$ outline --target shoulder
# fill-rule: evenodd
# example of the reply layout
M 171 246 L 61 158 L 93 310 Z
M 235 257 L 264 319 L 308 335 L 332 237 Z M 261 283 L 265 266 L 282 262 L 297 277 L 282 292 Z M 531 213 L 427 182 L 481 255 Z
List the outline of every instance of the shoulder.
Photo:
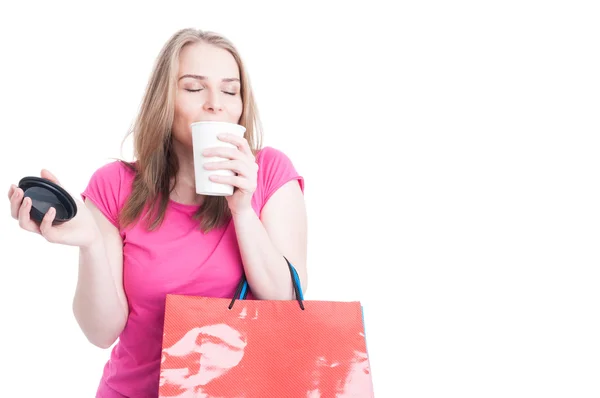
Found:
M 280 150 L 272 147 L 264 147 L 256 154 L 256 162 L 259 167 L 259 174 L 262 174 L 270 172 L 276 172 L 280 173 L 291 172 L 295 173 L 295 168 L 293 163 L 289 156 Z
M 262 174 L 264 176 L 270 174 L 297 174 L 295 167 L 290 157 L 281 150 L 268 146 L 261 149 L 256 155 L 256 162 L 259 167 L 259 178 Z
M 263 147 L 256 155 L 256 162 L 258 165 L 257 188 L 255 196 L 255 208 L 259 213 L 272 195 L 280 188 L 287 183 L 294 180 L 298 182 L 302 193 L 304 190 L 304 178 L 299 174 L 289 156 L 282 151 L 272 147 Z
M 92 179 L 97 178 L 108 180 L 120 180 L 124 178 L 133 178 L 135 175 L 135 163 L 128 163 L 120 160 L 116 160 L 107 163 L 97 168 L 92 175 Z
M 131 193 L 135 174 L 134 164 L 130 164 L 116 159 L 97 168 L 93 173 L 85 189 L 81 195 L 83 200 L 87 199 L 96 205 L 113 224 L 117 225 L 118 213 Z
M 97 168 L 93 173 L 90 179 L 89 184 L 97 187 L 111 190 L 126 191 L 131 187 L 136 174 L 135 169 L 135 164 L 125 162 L 120 160 L 116 160 L 105 164 Z
M 280 150 L 270 146 L 266 146 L 258 151 L 256 157 L 257 163 L 268 162 L 284 158 L 288 158 L 286 154 Z

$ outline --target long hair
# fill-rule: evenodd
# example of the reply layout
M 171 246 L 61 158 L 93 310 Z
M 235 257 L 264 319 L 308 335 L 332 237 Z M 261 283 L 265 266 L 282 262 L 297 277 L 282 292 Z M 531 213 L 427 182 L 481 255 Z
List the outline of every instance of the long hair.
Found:
M 135 173 L 132 192 L 119 217 L 122 226 L 126 226 L 138 220 L 146 208 L 144 216 L 148 229 L 153 230 L 160 226 L 164 218 L 170 195 L 175 186 L 179 164 L 176 154 L 172 148 L 172 127 L 174 119 L 175 100 L 179 67 L 179 55 L 186 45 L 202 42 L 216 46 L 226 50 L 235 58 L 240 71 L 241 93 L 243 108 L 239 123 L 246 128 L 245 136 L 254 154 L 261 148 L 262 133 L 257 110 L 247 71 L 238 51 L 230 41 L 217 33 L 191 29 L 182 29 L 174 34 L 163 46 L 156 61 L 144 94 L 138 115 L 129 134 L 133 134 L 133 142 L 135 162 L 125 162 Z M 225 197 L 207 196 L 194 217 L 199 223 L 199 227 L 205 232 L 226 225 L 231 216 Z

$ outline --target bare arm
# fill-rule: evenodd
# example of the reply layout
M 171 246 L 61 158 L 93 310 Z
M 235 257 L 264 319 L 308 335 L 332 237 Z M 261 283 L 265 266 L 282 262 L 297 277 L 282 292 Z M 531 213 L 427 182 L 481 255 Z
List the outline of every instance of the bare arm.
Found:
M 78 281 L 73 303 L 73 311 L 77 321 L 88 340 L 95 345 L 102 348 L 108 348 L 114 343 L 124 328 L 128 317 L 128 305 L 123 286 L 123 242 L 117 228 L 108 221 L 95 205 L 86 199 L 85 204 L 92 214 L 98 227 L 99 237 L 90 246 L 80 247 L 80 259 Z
M 304 198 L 300 189 L 298 182 L 294 180 L 287 183 L 275 192 L 264 207 L 260 219 L 252 210 L 241 214 L 234 214 L 233 218 L 246 276 L 253 293 L 259 299 L 285 300 L 294 298 L 291 276 L 284 256 L 291 262 L 298 272 L 301 282 L 303 293 L 306 289 L 307 283 L 306 254 L 307 248 L 307 225 Z

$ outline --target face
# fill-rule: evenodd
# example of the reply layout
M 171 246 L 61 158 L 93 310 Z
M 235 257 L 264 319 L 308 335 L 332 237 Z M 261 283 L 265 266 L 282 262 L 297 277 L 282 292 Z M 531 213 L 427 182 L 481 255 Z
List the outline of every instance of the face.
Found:
M 240 74 L 238 66 L 234 58 L 227 50 L 205 43 L 194 43 L 183 48 L 180 54 L 174 120 L 172 131 L 174 139 L 188 147 L 192 147 L 191 131 L 190 124 L 199 121 L 221 121 L 239 123 L 243 107 L 241 96 Z

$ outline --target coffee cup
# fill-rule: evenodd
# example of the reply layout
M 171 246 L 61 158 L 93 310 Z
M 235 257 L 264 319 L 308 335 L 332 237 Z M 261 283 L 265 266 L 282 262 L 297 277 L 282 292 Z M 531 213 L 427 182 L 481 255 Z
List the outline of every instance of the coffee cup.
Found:
M 202 152 L 207 148 L 220 147 L 236 147 L 232 144 L 222 141 L 218 139 L 218 135 L 224 133 L 234 134 L 240 137 L 244 135 L 246 128 L 238 124 L 226 122 L 210 121 L 195 122 L 191 124 L 195 178 L 195 188 L 197 194 L 213 196 L 229 196 L 233 194 L 234 188 L 232 185 L 214 182 L 209 179 L 210 175 L 229 176 L 235 176 L 234 172 L 230 170 L 208 170 L 204 168 L 204 163 L 211 162 L 224 161 L 229 159 L 217 157 L 205 157 Z

